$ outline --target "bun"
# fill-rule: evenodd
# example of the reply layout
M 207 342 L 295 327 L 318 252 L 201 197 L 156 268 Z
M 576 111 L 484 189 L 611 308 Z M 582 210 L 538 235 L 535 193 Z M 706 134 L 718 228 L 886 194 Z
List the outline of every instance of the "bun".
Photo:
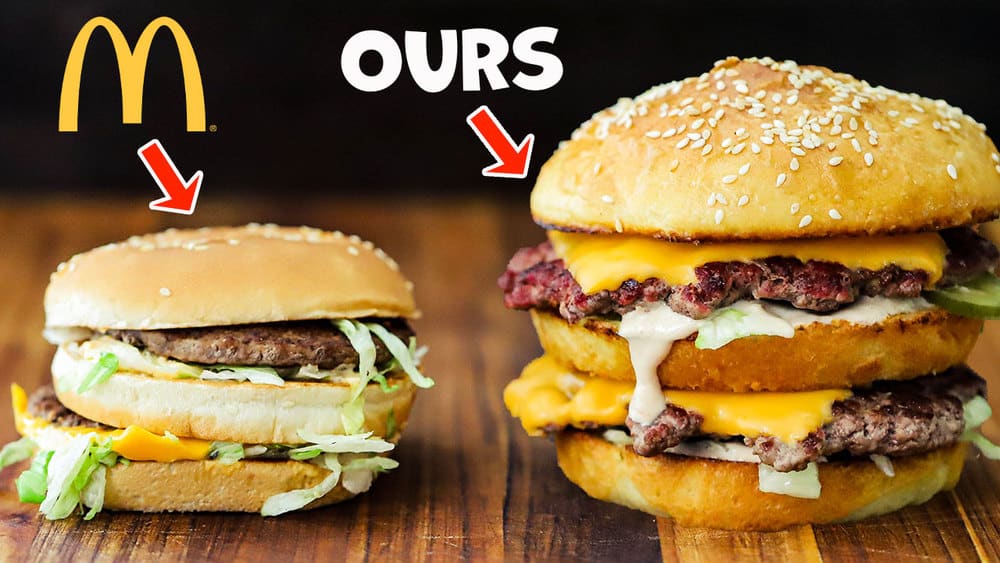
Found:
M 908 505 L 924 503 L 939 491 L 952 489 L 958 481 L 964 461 L 966 444 L 961 443 L 920 455 L 892 459 L 895 477 L 888 477 L 868 459 L 818 464 L 822 493 L 819 499 L 812 500 L 759 492 L 757 464 L 732 462 L 668 455 L 649 457 L 637 456 L 630 447 L 618 446 L 592 434 L 565 430 L 557 435 L 556 442 L 559 466 L 570 480 L 594 498 L 623 505 L 659 516 L 668 516 L 682 526 L 746 530 L 772 531 L 802 524 L 818 524 L 856 520 L 894 511 Z
M 50 327 L 84 327 L 96 329 L 155 329 L 229 325 L 311 319 L 372 317 L 417 317 L 411 284 L 401 275 L 395 262 L 368 242 L 336 232 L 253 224 L 242 227 L 219 227 L 190 230 L 169 230 L 159 233 L 133 237 L 124 242 L 111 244 L 72 257 L 52 275 L 45 297 L 46 325 Z
M 275 494 L 315 486 L 329 474 L 328 470 L 308 462 L 243 460 L 229 465 L 211 460 L 164 463 L 134 461 L 127 465 L 118 464 L 108 470 L 103 509 L 149 512 L 193 511 L 259 512 L 267 499 Z M 356 496 L 338 484 L 335 489 L 305 507 L 311 509 L 344 501 Z
M 763 391 L 795 391 L 858 386 L 882 379 L 903 380 L 944 370 L 965 360 L 982 330 L 983 321 L 953 315 L 942 309 L 935 309 L 893 316 L 876 325 L 860 325 L 840 322 L 799 326 L 791 339 L 772 336 L 756 336 L 737 339 L 716 350 L 698 350 L 692 339 L 675 342 L 667 358 L 658 368 L 661 384 L 667 388 L 730 392 Z M 532 309 L 530 313 L 545 353 L 560 363 L 578 371 L 612 379 L 635 381 L 627 341 L 617 335 L 617 322 L 589 319 L 573 325 L 554 313 Z
M 347 383 L 287 381 L 283 387 L 245 382 L 158 378 L 133 372 L 119 372 L 81 395 L 76 390 L 91 367 L 90 363 L 74 357 L 65 345 L 57 350 L 52 366 L 53 383 L 59 400 L 69 409 L 87 418 L 118 428 L 136 425 L 158 434 L 168 431 L 178 436 L 253 444 L 302 443 L 297 431 L 301 429 L 323 434 L 342 434 L 341 407 L 350 401 L 351 388 Z M 398 389 L 385 394 L 376 383 L 365 388 L 365 428 L 378 436 L 385 436 L 388 413 L 392 409 L 398 429 L 404 429 L 417 389 L 404 374 L 396 373 L 389 376 Z
M 1000 158 L 983 125 L 944 102 L 873 86 L 849 75 L 814 66 L 798 66 L 794 62 L 730 57 L 699 77 L 657 86 L 633 99 L 624 98 L 579 127 L 542 168 L 530 199 L 534 220 L 549 228 L 600 233 L 624 232 L 675 240 L 783 239 L 899 233 L 967 225 L 996 217 L 1000 211 Z

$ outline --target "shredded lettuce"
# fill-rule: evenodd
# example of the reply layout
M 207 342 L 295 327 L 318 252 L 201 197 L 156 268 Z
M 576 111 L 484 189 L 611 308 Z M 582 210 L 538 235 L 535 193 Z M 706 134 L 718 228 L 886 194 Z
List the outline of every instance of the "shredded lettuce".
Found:
M 410 347 L 384 327 L 376 323 L 368 323 L 367 327 L 384 343 L 386 347 L 405 372 L 416 386 L 422 388 L 429 388 L 434 385 L 434 381 L 421 373 L 417 367 L 415 359 Z
M 201 379 L 210 380 L 221 380 L 250 381 L 250 383 L 280 386 L 285 386 L 285 381 L 279 375 L 275 369 L 267 367 L 225 366 L 212 366 L 204 369 L 200 374 Z
M 869 456 L 873 463 L 886 475 L 890 477 L 895 477 L 894 467 L 890 458 L 884 455 L 873 454 Z
M 372 432 L 349 435 L 325 435 L 299 430 L 298 433 L 301 438 L 310 445 L 299 447 L 289 451 L 290 458 L 294 460 L 304 460 L 313 458 L 322 453 L 382 453 L 391 451 L 395 445 L 379 438 L 371 438 Z
M 37 447 L 33 441 L 25 437 L 23 437 L 18 440 L 7 444 L 0 451 L 0 469 L 27 459 L 31 457 Z
M 54 453 L 53 451 L 45 451 L 37 454 L 33 460 L 29 469 L 21 473 L 15 482 L 21 502 L 40 504 L 45 498 L 47 475 L 47 467 Z
M 391 406 L 387 414 L 386 423 L 386 433 L 385 440 L 391 440 L 395 436 L 398 430 L 397 423 L 395 417 L 394 407 L 393 409 Z
M 237 462 L 245 457 L 247 453 L 242 443 L 226 442 L 213 442 L 209 453 L 209 457 L 214 459 L 225 465 L 229 465 Z M 266 447 L 260 446 L 254 446 L 258 448 L 263 447 L 264 451 L 259 453 L 266 453 Z
M 37 456 L 31 468 L 20 476 L 17 483 L 20 497 L 24 502 L 41 502 L 40 511 L 50 520 L 65 518 L 78 508 L 90 507 L 84 518 L 89 519 L 102 509 L 106 477 L 106 469 L 117 462 L 119 456 L 111 450 L 110 439 L 94 444 L 94 434 L 86 434 L 73 438 L 63 447 L 53 452 L 46 452 Z
M 103 337 L 84 343 L 81 347 L 85 357 L 91 357 L 99 351 L 115 354 L 119 362 L 119 368 L 126 371 L 133 371 L 179 378 L 195 378 L 201 375 L 202 369 L 185 363 L 165 358 L 137 348 L 124 342 L 107 337 Z
M 978 428 L 992 416 L 992 410 L 986 399 L 980 395 L 964 403 L 963 413 L 965 422 L 964 430 L 961 439 L 969 442 L 976 446 L 985 457 L 992 460 L 1000 460 L 1000 446 L 996 445 L 978 431 Z
M 269 497 L 265 502 L 261 510 L 262 516 L 275 516 L 303 508 L 312 502 L 326 495 L 336 487 L 341 477 L 341 467 L 336 454 L 326 454 L 322 461 L 322 466 L 330 470 L 330 474 L 325 477 L 320 483 L 313 487 L 305 489 L 299 489 L 282 493 Z
M 755 335 L 770 335 L 790 338 L 794 335 L 795 329 L 789 322 L 766 311 L 759 303 L 740 302 L 731 306 L 716 311 L 702 322 L 699 327 L 695 345 L 697 349 L 718 349 L 737 339 Z
M 333 322 L 338 329 L 346 335 L 351 345 L 357 352 L 359 357 L 358 370 L 361 380 L 353 390 L 351 400 L 356 399 L 360 397 L 364 389 L 377 373 L 375 369 L 376 349 L 368 325 L 349 319 L 340 319 Z
M 101 356 L 80 384 L 76 392 L 81 394 L 89 390 L 95 386 L 105 382 L 112 375 L 118 371 L 119 365 L 118 358 L 114 353 L 101 353 Z
M 766 493 L 780 494 L 799 498 L 816 499 L 820 497 L 821 487 L 818 475 L 818 468 L 816 463 L 812 462 L 804 469 L 800 471 L 780 472 L 765 464 L 758 464 L 759 490 Z
M 345 489 L 354 494 L 359 494 L 366 491 L 370 488 L 376 474 L 385 472 L 398 467 L 399 463 L 392 459 L 379 456 L 361 457 L 352 459 L 345 464 L 341 483 Z

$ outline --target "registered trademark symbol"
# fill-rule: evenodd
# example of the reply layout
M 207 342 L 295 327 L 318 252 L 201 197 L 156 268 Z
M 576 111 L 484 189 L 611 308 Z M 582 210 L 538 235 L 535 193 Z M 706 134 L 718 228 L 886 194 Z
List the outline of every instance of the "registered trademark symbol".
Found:
M 218 129 L 217 125 L 213 124 L 209 126 L 209 131 L 215 133 Z

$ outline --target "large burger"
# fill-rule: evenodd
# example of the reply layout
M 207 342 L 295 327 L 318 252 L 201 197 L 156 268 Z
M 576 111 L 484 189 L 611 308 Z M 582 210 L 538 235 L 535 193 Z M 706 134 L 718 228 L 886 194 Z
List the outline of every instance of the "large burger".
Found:
M 420 356 L 408 319 L 417 315 L 410 282 L 401 275 L 395 262 L 371 243 L 337 232 L 253 224 L 245 227 L 175 230 L 135 237 L 72 257 L 53 274 L 45 296 L 46 337 L 58 346 L 52 365 L 52 383 L 28 395 L 17 385 L 12 388 L 16 427 L 24 438 L 6 447 L 2 456 L 7 463 L 35 454 L 30 467 L 16 481 L 21 500 L 38 503 L 49 519 L 63 518 L 78 510 L 89 517 L 103 509 L 147 511 L 259 511 L 268 516 L 342 501 L 367 490 L 376 474 L 398 465 L 389 456 L 406 425 L 416 388 L 433 385 L 418 369 Z
M 1000 213 L 1000 157 L 981 124 L 944 102 L 879 87 L 829 69 L 773 60 L 728 58 L 700 76 L 658 86 L 592 116 L 544 164 L 531 197 L 532 217 L 549 232 L 547 242 L 518 251 L 500 281 L 507 307 L 529 310 L 545 353 L 505 389 L 505 403 L 531 435 L 555 434 L 559 465 L 568 478 L 594 497 L 673 518 L 683 525 L 762 530 L 867 517 L 921 502 L 957 483 L 970 440 L 997 454 L 975 429 L 989 416 L 984 381 L 963 364 L 987 319 L 1000 315 L 1000 284 L 993 274 L 999 251 L 974 228 Z

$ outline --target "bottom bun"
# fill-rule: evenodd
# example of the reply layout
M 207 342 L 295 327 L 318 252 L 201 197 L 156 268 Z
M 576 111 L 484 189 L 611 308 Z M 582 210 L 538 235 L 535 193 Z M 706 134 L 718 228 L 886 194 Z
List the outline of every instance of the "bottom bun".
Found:
M 744 530 L 773 531 L 803 524 L 816 524 L 856 520 L 894 511 L 908 505 L 924 503 L 938 492 L 954 488 L 959 478 L 965 458 L 966 443 L 961 443 L 920 455 L 893 459 L 895 477 L 888 477 L 869 460 L 819 463 L 819 475 L 822 491 L 820 498 L 814 500 L 760 492 L 758 488 L 758 470 L 756 464 L 721 461 L 665 454 L 653 457 L 640 457 L 629 447 L 617 446 L 591 433 L 563 430 L 556 438 L 559 467 L 569 479 L 594 498 L 623 505 L 655 515 L 669 517 L 684 526 Z
M 292 490 L 313 487 L 329 475 L 329 471 L 311 463 L 296 461 L 261 461 L 245 460 L 230 464 L 225 464 L 211 460 L 166 463 L 134 461 L 128 465 L 118 464 L 108 470 L 103 509 L 149 512 L 191 511 L 259 512 L 267 499 L 274 495 Z M 306 510 L 351 499 L 356 495 L 338 484 L 332 491 L 306 506 Z

